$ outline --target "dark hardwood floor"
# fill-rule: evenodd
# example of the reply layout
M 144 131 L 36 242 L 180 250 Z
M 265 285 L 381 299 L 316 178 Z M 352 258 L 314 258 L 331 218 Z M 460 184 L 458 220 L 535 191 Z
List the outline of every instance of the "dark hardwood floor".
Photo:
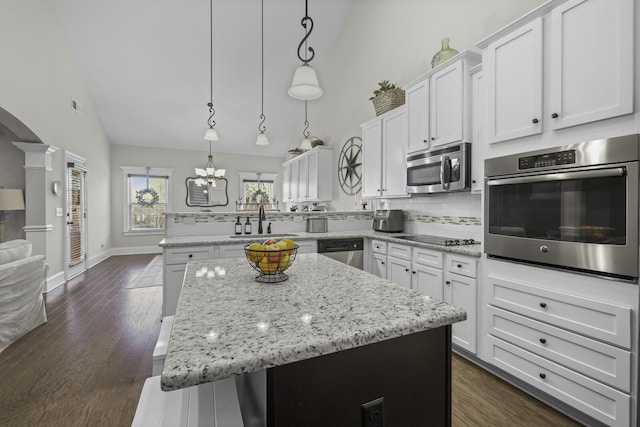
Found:
M 113 256 L 46 295 L 48 322 L 23 337 L 0 354 L 0 426 L 130 426 L 144 380 L 151 375 L 153 348 L 159 332 L 162 297 L 161 286 L 126 289 L 127 285 L 142 271 L 154 255 Z M 570 426 L 579 425 L 561 414 L 507 384 L 458 356 L 453 357 L 453 426 Z

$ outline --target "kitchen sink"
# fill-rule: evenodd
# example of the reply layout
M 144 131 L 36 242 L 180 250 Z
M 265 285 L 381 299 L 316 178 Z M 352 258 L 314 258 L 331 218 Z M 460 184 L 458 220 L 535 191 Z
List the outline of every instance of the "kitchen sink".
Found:
M 233 238 L 248 238 L 248 239 L 257 237 L 260 238 L 266 238 L 264 239 L 273 238 L 292 237 L 296 237 L 299 235 L 295 234 L 289 233 L 286 234 L 283 233 L 279 234 L 252 234 L 232 235 L 228 237 Z

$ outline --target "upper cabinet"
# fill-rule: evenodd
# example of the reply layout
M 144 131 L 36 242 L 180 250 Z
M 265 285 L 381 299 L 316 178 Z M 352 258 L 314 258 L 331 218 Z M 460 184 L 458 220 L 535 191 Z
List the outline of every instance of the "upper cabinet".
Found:
M 362 198 L 387 197 L 406 197 L 406 153 L 405 148 L 407 144 L 407 108 L 403 106 L 397 108 L 361 125 L 363 138 L 363 179 Z
M 472 52 L 465 51 L 409 83 L 405 86 L 407 105 L 407 153 L 433 148 L 438 146 L 461 141 L 470 141 L 470 125 L 471 121 L 469 69 L 480 62 L 480 55 Z
M 634 0 L 571 0 L 549 2 L 478 44 L 483 50 L 483 76 L 486 86 L 486 135 L 488 143 L 495 143 L 619 116 L 633 112 L 634 76 Z
M 491 44 L 485 49 L 483 66 L 488 95 L 486 101 L 488 111 L 487 136 L 489 142 L 493 143 L 539 133 L 542 131 L 542 74 L 543 70 L 542 31 L 542 18 L 538 18 Z
M 330 147 L 318 146 L 288 161 L 283 164 L 283 201 L 288 202 L 307 202 L 330 201 L 332 197 L 333 159 L 332 151 Z
M 551 110 L 548 115 L 554 130 L 622 115 L 633 112 L 634 76 L 634 0 L 572 0 L 554 9 L 551 14 L 551 71 L 550 75 L 551 95 Z

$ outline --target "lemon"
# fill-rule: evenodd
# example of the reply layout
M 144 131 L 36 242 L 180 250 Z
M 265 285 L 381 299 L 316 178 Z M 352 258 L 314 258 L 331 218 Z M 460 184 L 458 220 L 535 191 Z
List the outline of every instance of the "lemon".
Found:
M 248 260 L 252 262 L 256 262 L 260 261 L 263 257 L 263 251 L 265 250 L 264 246 L 259 243 L 252 243 L 248 248 L 246 252 L 246 256 Z
M 282 254 L 279 264 L 279 268 L 281 271 L 285 271 L 291 265 L 291 261 L 289 256 L 286 252 Z
M 268 257 L 264 256 L 262 259 L 259 263 L 259 267 L 263 274 L 274 274 L 276 271 L 278 267 L 278 263 L 274 263 L 270 262 Z
M 289 249 L 288 254 L 291 255 L 294 253 L 293 248 L 295 248 L 295 242 L 291 239 L 286 237 L 280 240 L 283 242 L 287 244 L 286 248 Z

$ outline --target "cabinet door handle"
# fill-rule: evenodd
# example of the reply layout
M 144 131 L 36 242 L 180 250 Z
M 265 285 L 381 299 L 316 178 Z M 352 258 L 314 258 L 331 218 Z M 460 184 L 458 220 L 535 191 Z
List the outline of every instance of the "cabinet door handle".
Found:
M 462 264 L 457 264 L 457 268 L 462 268 Z
M 532 121 L 533 124 L 535 124 L 539 123 L 539 120 L 537 118 L 533 118 Z
M 411 271 L 407 268 L 405 268 L 405 271 L 407 272 Z
M 428 143 L 428 141 L 429 140 L 425 139 L 424 138 L 423 143 Z
M 543 302 L 542 302 L 539 304 L 541 308 L 546 308 L 547 306 L 547 304 Z
M 541 379 L 545 379 L 546 378 L 546 374 L 542 373 L 539 374 L 539 375 Z
M 451 284 L 451 281 L 445 281 L 446 284 L 449 285 Z
M 416 274 L 417 272 L 416 271 L 412 271 L 412 274 Z
M 189 254 L 188 257 L 191 258 L 193 257 L 193 254 Z
M 436 138 L 435 137 L 431 137 L 431 140 L 434 141 L 435 141 Z
M 551 116 L 551 118 L 558 118 L 558 114 L 556 113 L 552 113 Z
M 477 181 L 475 179 L 471 181 L 474 185 Z
M 381 261 L 381 265 L 384 265 L 386 263 L 383 261 Z
M 540 343 L 545 344 L 547 343 L 545 342 L 547 342 L 545 338 L 541 338 L 539 339 Z

